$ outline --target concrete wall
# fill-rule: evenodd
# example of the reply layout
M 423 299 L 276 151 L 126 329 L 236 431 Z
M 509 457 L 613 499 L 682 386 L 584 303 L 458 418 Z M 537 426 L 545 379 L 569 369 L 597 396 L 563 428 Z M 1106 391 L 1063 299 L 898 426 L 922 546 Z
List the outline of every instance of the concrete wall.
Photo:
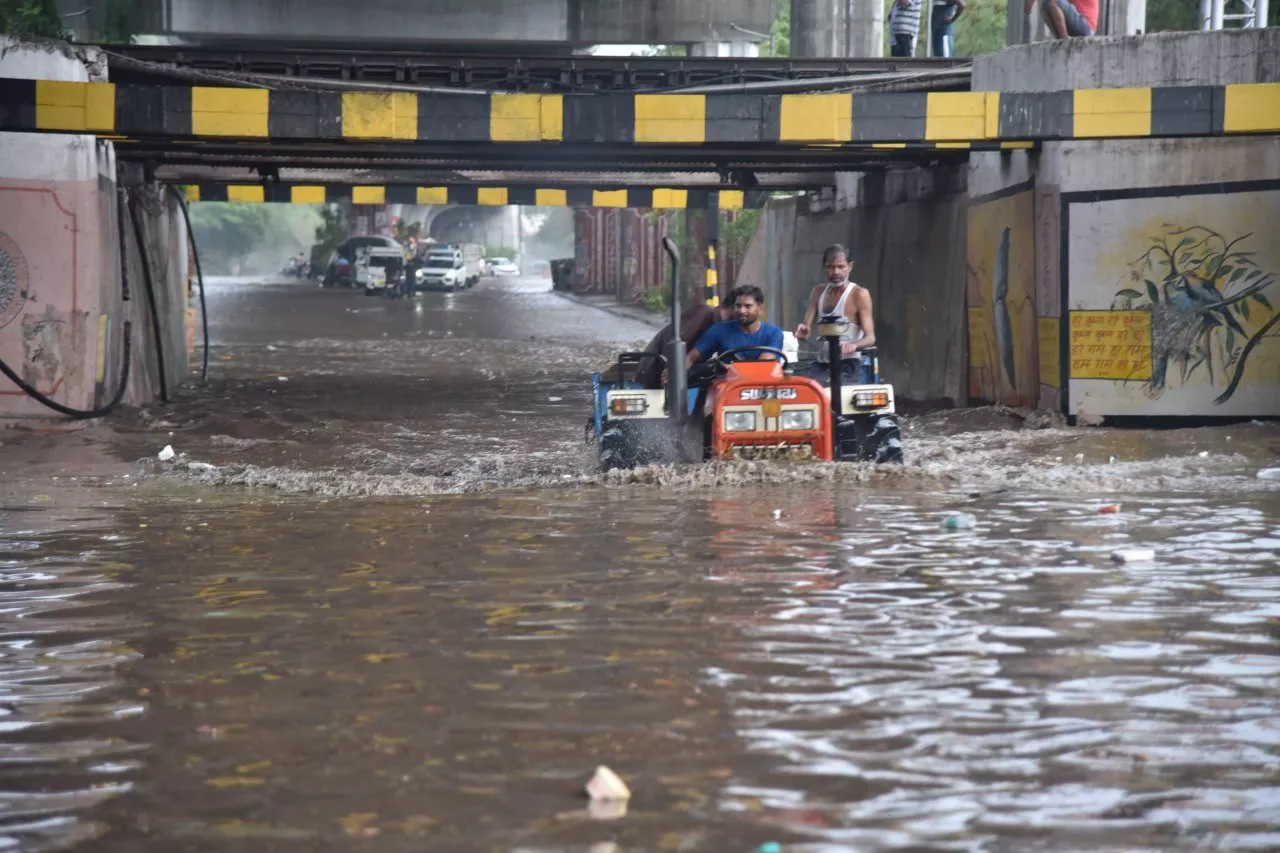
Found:
M 159 316 L 167 387 L 171 391 L 184 381 L 188 373 L 187 327 L 190 295 L 188 272 L 188 240 L 184 221 L 173 195 L 158 184 L 143 184 L 128 175 L 133 209 L 142 230 L 147 262 L 153 277 L 157 312 Z M 133 363 L 125 402 L 140 405 L 155 400 L 160 393 L 159 362 L 145 286 L 143 259 L 130 221 L 125 220 L 126 247 L 131 301 L 126 305 L 115 303 L 133 322 Z
M 435 0 L 429 3 L 409 3 L 402 0 L 367 0 L 361 3 L 336 0 L 149 0 L 141 4 L 151 32 L 177 35 L 299 40 L 457 42 L 520 42 L 577 44 L 618 43 L 628 44 L 739 41 L 746 37 L 728 28 L 731 22 L 756 31 L 769 30 L 778 0 L 645 0 Z
M 824 282 L 821 253 L 832 242 L 847 246 L 854 262 L 853 279 L 871 290 L 882 371 L 902 400 L 959 403 L 965 402 L 964 369 L 965 336 L 964 309 L 965 196 L 962 170 L 941 175 L 916 172 L 868 175 L 861 181 L 855 206 L 850 209 L 816 214 L 805 213 L 800 199 L 781 199 L 770 202 L 736 283 L 756 283 L 765 290 L 770 320 L 791 330 L 803 317 L 811 287 Z
M 1280 214 L 1280 137 L 1251 137 L 1044 143 L 1037 152 L 974 153 L 970 159 L 968 245 L 969 385 L 974 399 L 1060 410 L 1086 418 L 1114 416 L 1252 416 L 1280 414 L 1280 345 L 1275 308 L 1280 305 L 1280 249 L 1271 235 Z M 1018 91 L 1096 87 L 1250 83 L 1280 81 L 1280 30 L 1269 29 L 1048 42 L 1014 48 L 975 61 L 974 89 Z
M 975 57 L 971 84 L 974 91 L 1020 92 L 1119 87 L 1216 85 L 1280 81 L 1280 28 L 1146 34 L 1142 36 L 1055 40 L 1015 46 L 993 54 Z
M 139 272 L 133 275 L 136 299 L 127 306 L 121 303 L 115 181 L 116 165 L 112 144 L 89 136 L 0 133 L 0 357 L 35 388 L 65 406 L 89 410 L 108 400 L 116 390 L 121 358 L 121 323 L 127 316 L 135 326 L 135 363 L 128 401 L 143 402 L 152 399 L 152 387 L 145 378 L 155 373 Z M 0 43 L 0 77 L 91 80 L 97 71 L 63 52 Z M 159 282 L 167 332 L 175 343 L 169 369 L 174 384 L 185 374 L 183 281 L 185 256 L 178 255 L 167 261 Z M 55 414 L 0 377 L 0 423 L 42 423 Z M 155 239 L 168 251 L 181 242 L 171 217 Z

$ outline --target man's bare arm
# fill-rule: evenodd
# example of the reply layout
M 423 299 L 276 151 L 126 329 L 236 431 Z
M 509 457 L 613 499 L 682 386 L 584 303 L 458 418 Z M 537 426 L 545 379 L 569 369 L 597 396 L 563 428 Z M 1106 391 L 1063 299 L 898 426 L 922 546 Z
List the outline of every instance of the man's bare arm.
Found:
M 863 349 L 872 347 L 876 345 L 876 337 L 873 313 L 872 299 L 868 290 L 864 288 L 860 288 L 857 294 L 856 313 L 857 322 L 864 332 L 864 337 L 855 343 L 855 349 Z
M 816 320 L 820 287 L 814 287 L 811 293 L 808 306 L 803 320 L 800 325 L 796 328 L 795 333 L 798 340 L 807 340 L 811 333 L 811 328 Z

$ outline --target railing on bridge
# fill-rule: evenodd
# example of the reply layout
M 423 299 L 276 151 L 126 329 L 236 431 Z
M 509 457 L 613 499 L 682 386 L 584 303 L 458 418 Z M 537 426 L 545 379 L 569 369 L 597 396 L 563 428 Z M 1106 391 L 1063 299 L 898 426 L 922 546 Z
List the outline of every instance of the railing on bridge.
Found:
M 399 50 L 235 49 L 152 46 L 100 45 L 106 57 L 111 81 L 126 83 L 157 83 L 183 72 L 220 86 L 234 83 L 234 75 L 270 75 L 309 80 L 348 81 L 455 88 L 483 88 L 513 92 L 597 93 L 612 91 L 658 91 L 692 86 L 795 81 L 814 81 L 890 73 L 915 74 L 957 69 L 960 73 L 930 82 L 934 88 L 967 89 L 969 59 L 837 58 L 813 59 L 769 58 L 551 56 L 511 56 L 458 53 L 427 53 Z

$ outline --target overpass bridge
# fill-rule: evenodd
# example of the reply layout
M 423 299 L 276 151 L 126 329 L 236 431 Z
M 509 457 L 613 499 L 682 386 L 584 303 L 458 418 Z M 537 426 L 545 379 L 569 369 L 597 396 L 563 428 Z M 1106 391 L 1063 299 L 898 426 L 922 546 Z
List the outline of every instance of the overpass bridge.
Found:
M 1263 63 L 1227 62 L 1193 81 L 1158 68 L 1108 77 L 1107 51 L 1147 49 L 1165 58 L 1186 53 L 1181 42 L 1099 39 L 980 60 L 967 89 L 957 83 L 963 67 L 867 69 L 843 76 L 804 77 L 804 68 L 773 68 L 760 80 L 747 59 L 724 62 L 730 80 L 602 77 L 591 92 L 578 91 L 569 59 L 569 83 L 514 81 L 509 90 L 462 76 L 443 85 L 415 71 L 375 72 L 365 59 L 324 75 L 302 61 L 268 71 L 251 63 L 224 70 L 169 63 L 196 79 L 138 75 L 127 82 L 0 78 L 0 143 L 18 151 L 25 134 L 39 134 L 39 152 L 8 160 L 34 175 L 21 198 L 41 198 L 63 161 L 77 164 L 72 234 L 119 234 L 128 217 L 101 198 L 122 163 L 146 221 L 139 242 L 180 253 L 181 227 L 166 194 L 155 194 L 149 179 L 194 186 L 192 198 L 234 197 L 266 201 L 343 198 L 365 201 L 494 205 L 522 200 L 596 206 L 751 207 L 764 189 L 813 188 L 853 171 L 868 177 L 842 200 L 793 201 L 765 212 L 768 240 L 785 239 L 798 263 L 814 263 L 812 242 L 840 240 L 869 261 L 868 279 L 893 289 L 894 301 L 878 300 L 888 339 L 904 342 L 885 357 L 910 396 L 955 398 L 955 352 L 965 352 L 974 397 L 1077 411 L 1065 396 L 1071 386 L 1118 400 L 1105 383 L 1124 380 L 1112 359 L 1075 357 L 1070 298 L 1092 311 L 1111 310 L 1091 288 L 1121 272 L 1083 270 L 1068 249 L 1081 241 L 1116 240 L 1123 230 L 1094 209 L 1140 197 L 1223 196 L 1205 212 L 1207 227 L 1232 231 L 1222 205 L 1237 194 L 1252 223 L 1280 216 L 1270 199 L 1280 173 L 1280 83 Z M 793 267 L 772 248 L 763 276 L 783 322 L 791 319 Z M 25 229 L 38 220 L 62 229 L 66 213 L 23 201 L 30 215 L 5 217 L 6 229 Z M 1069 76 L 1036 75 L 1046 54 L 1062 50 Z M 1264 414 L 1266 394 L 1260 391 L 1231 411 Z M 1258 56 L 1273 55 L 1271 33 L 1247 34 Z M 98 235 L 75 258 L 95 257 L 113 241 Z M 134 249 L 125 248 L 133 281 L 149 264 Z M 997 299 L 989 293 L 1002 272 L 1010 278 Z M 80 385 L 78 393 L 101 394 L 101 380 Z M 109 295 L 89 300 L 119 314 Z M 180 268 L 163 274 L 171 285 L 184 279 Z M 1126 397 L 1119 411 L 1147 411 Z M 1132 257 L 1127 243 L 1105 257 Z M 992 65 L 1009 64 L 992 86 Z M 996 261 L 978 250 L 995 244 Z M 84 145 L 93 136 L 114 145 Z
M 157 85 L 0 79 L 0 131 L 94 134 L 117 139 L 123 158 L 173 157 L 193 163 L 210 158 L 248 162 L 274 152 L 302 162 L 308 157 L 397 156 L 433 157 L 442 161 L 565 171 L 611 162 L 670 168 L 672 164 L 715 164 L 716 168 L 815 165 L 825 169 L 863 167 L 869 158 L 926 157 L 937 151 L 1021 147 L 1047 140 L 1195 137 L 1280 132 L 1280 83 L 1001 93 L 977 92 L 766 94 L 649 94 L 543 95 L 539 94 L 272 90 L 259 88 Z

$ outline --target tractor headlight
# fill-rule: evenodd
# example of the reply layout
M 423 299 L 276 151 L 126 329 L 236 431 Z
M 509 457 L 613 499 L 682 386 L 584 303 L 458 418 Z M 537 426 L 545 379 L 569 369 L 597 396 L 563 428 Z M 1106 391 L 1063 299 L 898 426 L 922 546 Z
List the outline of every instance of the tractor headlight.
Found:
M 628 396 L 626 397 L 615 397 L 610 400 L 609 407 L 611 414 L 618 415 L 636 415 L 646 413 L 648 408 L 647 398 L 643 396 Z
M 748 411 L 732 411 L 724 413 L 724 425 L 725 431 L 730 432 L 755 431 L 757 422 L 756 413 Z
M 883 408 L 889 405 L 889 396 L 887 391 L 861 391 L 855 393 L 853 397 L 854 408 L 861 409 Z
M 791 410 L 781 412 L 780 424 L 781 430 L 813 430 L 815 425 L 815 413 L 811 410 Z

